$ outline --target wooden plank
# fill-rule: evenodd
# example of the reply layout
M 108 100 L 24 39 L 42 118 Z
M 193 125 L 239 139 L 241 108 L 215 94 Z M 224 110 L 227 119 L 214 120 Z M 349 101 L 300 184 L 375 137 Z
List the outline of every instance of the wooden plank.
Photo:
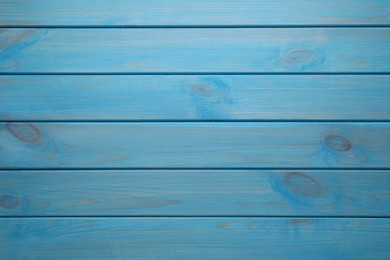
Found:
M 284 167 L 345 167 L 349 168 L 370 167 L 390 167 L 390 123 L 244 123 L 239 123 L 35 123 L 0 123 L 0 139 L 1 149 L 0 168 L 26 168 L 78 167 L 82 168 L 117 167 Z
M 335 76 L 281 75 L 211 75 L 203 76 L 197 75 L 175 76 L 171 75 L 145 76 L 40 76 L 0 76 L 0 107 L 0 120 L 242 120 L 357 120 L 390 120 L 390 76 L 367 76 L 361 75 L 350 76 L 340 75 Z
M 336 170 L 328 171 L 324 170 L 308 171 L 296 170 L 292 171 L 258 170 L 173 170 L 147 171 L 143 170 L 129 171 L 77 171 L 0 171 L 0 215 L 5 216 L 153 216 L 288 216 L 390 216 L 390 171 Z
M 296 218 L 111 218 L 54 218 L 14 219 L 0 219 L 0 256 L 4 259 L 30 258 L 35 259 L 103 259 L 125 258 L 131 259 L 270 259 L 388 259 L 390 238 L 389 233 L 390 219 L 382 218 L 378 219 Z
M 88 1 L 84 0 L 69 0 L 65 2 L 60 0 L 47 1 L 43 0 L 1 0 L 0 5 L 0 24 L 4 26 L 39 26 L 43 25 L 66 26 L 124 26 L 142 26 L 165 25 L 169 26 L 188 25 L 249 25 L 253 26 L 260 25 L 341 25 L 373 24 L 386 25 L 390 23 L 389 14 L 390 2 L 386 0 L 331 0 L 314 2 L 307 0 L 279 0 L 269 1 L 247 0 L 243 1 L 223 0 L 214 1 L 200 0 L 196 1 L 184 0 L 167 0 L 163 1 L 153 0 L 113 0 L 109 1 L 101 0 Z
M 217 29 L 208 28 L 204 29 L 60 29 L 2 29 L 0 36 L 0 59 L 0 72 L 39 73 L 120 73 L 168 72 L 173 73 L 184 72 L 265 72 L 390 72 L 390 28 L 275 28 Z

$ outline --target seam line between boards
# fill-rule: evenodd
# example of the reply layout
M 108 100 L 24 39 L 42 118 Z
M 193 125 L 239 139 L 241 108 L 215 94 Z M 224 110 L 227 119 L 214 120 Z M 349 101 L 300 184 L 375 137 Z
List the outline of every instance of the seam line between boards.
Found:
M 339 218 L 342 219 L 359 219 L 363 218 L 370 219 L 386 219 L 390 218 L 390 216 L 367 216 L 361 215 L 351 216 L 329 215 L 331 216 L 303 215 L 268 215 L 270 216 L 262 215 L 187 215 L 189 216 L 181 215 L 155 215 L 157 216 L 149 215 L 120 216 L 114 215 L 93 215 L 89 216 L 85 215 L 60 215 L 56 216 L 32 215 L 30 216 L 0 216 L 0 219 L 16 219 L 39 218 L 93 218 L 127 218 L 131 219 L 140 218 L 151 218 L 149 219 L 158 218 L 184 218 L 182 219 L 195 218 L 203 219 L 210 218 L 265 218 L 278 218 L 282 219 L 291 218 L 317 218 L 326 219 L 324 218 L 333 219 Z
M 315 76 L 341 76 L 339 75 L 348 76 L 360 76 L 358 75 L 367 76 L 374 75 L 385 76 L 390 75 L 390 72 L 385 71 L 383 72 L 316 72 L 217 72 L 219 71 L 211 72 L 203 72 L 199 71 L 197 72 L 0 72 L 0 76 L 201 76 L 205 75 L 222 76 L 244 76 L 248 75 L 261 76 L 308 76 L 312 75 Z
M 356 29 L 365 28 L 389 28 L 390 24 L 295 24 L 297 25 L 291 24 L 265 25 L 249 25 L 251 24 L 236 25 L 232 24 L 228 25 L 211 25 L 213 24 L 205 25 L 137 25 L 41 25 L 38 24 L 34 25 L 0 25 L 0 28 L 19 29 L 87 29 L 280 29 L 304 29 L 327 28 L 334 29 L 341 28 L 339 29 L 346 28 Z
M 168 167 L 104 167 L 98 167 L 94 168 L 82 167 L 74 167 L 64 168 L 58 167 L 36 168 L 0 168 L 0 172 L 3 171 L 73 171 L 71 170 L 80 171 L 104 171 L 108 170 L 115 171 L 167 171 L 171 171 L 175 170 L 180 171 L 200 171 L 204 170 L 209 171 L 234 171 L 238 170 L 249 171 L 274 170 L 287 171 L 301 170 L 312 171 L 318 170 L 319 171 L 323 170 L 330 171 L 385 171 L 390 170 L 390 167 L 362 167 L 358 168 L 338 167 L 331 168 L 327 167 L 291 167 L 287 168 L 279 167 L 231 167 L 227 168 L 219 167 L 174 167 L 176 168 Z
M 91 124 L 96 124 L 105 123 L 109 124 L 122 123 L 130 124 L 135 123 L 170 123 L 174 124 L 187 123 L 201 124 L 202 123 L 213 123 L 217 124 L 232 123 L 296 123 L 300 124 L 311 123 L 335 123 L 339 124 L 360 123 L 379 123 L 377 124 L 386 123 L 390 123 L 390 119 L 382 120 L 318 120 L 283 120 L 285 119 L 277 120 L 14 120 L 0 120 L 0 123 L 41 123 L 64 124 L 80 123 Z

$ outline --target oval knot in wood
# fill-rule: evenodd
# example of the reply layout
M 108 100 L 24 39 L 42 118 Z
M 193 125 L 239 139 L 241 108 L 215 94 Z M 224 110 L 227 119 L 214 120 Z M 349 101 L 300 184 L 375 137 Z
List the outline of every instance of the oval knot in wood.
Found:
M 288 65 L 299 65 L 305 63 L 311 59 L 312 57 L 312 53 L 306 50 L 293 50 L 286 54 L 284 58 L 284 63 Z
M 6 126 L 7 130 L 14 136 L 20 140 L 21 140 L 28 143 L 38 143 L 41 139 L 41 134 L 40 132 L 33 124 L 29 123 L 7 123 Z
M 0 206 L 8 210 L 13 209 L 19 206 L 19 201 L 15 196 L 11 195 L 2 195 L 0 198 Z
M 343 136 L 335 135 L 329 135 L 325 137 L 324 141 L 327 146 L 332 149 L 336 151 L 340 151 L 342 152 L 349 151 L 352 147 L 352 145 L 350 141 L 344 137 Z
M 215 88 L 212 86 L 204 84 L 196 84 L 192 86 L 192 91 L 197 95 L 205 97 L 209 97 L 214 95 L 215 93 Z
M 290 192 L 299 195 L 310 197 L 318 197 L 323 195 L 326 191 L 326 190 L 318 181 L 311 177 L 301 172 L 290 172 L 285 175 L 283 179 L 283 183 L 287 186 Z

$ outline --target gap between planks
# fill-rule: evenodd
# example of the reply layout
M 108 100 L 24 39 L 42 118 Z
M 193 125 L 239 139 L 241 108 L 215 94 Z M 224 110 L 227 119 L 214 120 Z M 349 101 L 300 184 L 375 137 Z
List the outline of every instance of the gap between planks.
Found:
M 65 168 L 59 167 L 37 168 L 8 168 L 0 168 L 0 175 L 2 171 L 71 171 L 85 171 L 118 170 L 120 171 L 123 170 L 161 170 L 173 171 L 178 170 L 189 170 L 187 171 L 196 170 L 200 170 L 211 171 L 218 170 L 222 171 L 231 170 L 233 171 L 238 170 L 283 170 L 289 171 L 300 170 L 304 171 L 317 170 L 333 170 L 331 171 L 344 170 L 363 171 L 370 170 L 381 171 L 390 170 L 390 167 L 361 167 L 357 168 L 349 167 L 289 167 L 233 167 L 226 168 L 220 167 L 155 167 L 113 167 L 81 168 L 75 167 Z
M 94 123 L 98 124 L 101 123 L 241 123 L 239 122 L 248 123 L 310 123 L 390 123 L 390 119 L 382 120 L 369 120 L 365 119 L 361 120 L 338 120 L 306 119 L 296 119 L 292 120 L 278 119 L 268 119 L 262 120 L 264 119 L 256 120 L 258 119 L 250 120 L 243 119 L 231 120 L 193 120 L 87 120 L 49 120 L 16 120 L 8 119 L 6 120 L 0 120 L 0 123 L 5 123 L 9 122 L 18 123 L 73 123 Z
M 230 28 L 235 29 L 270 28 L 270 29 L 281 28 L 285 29 L 292 28 L 356 28 L 389 28 L 390 25 L 382 24 L 356 24 L 352 25 L 344 24 L 340 24 L 304 25 L 290 25 L 287 24 L 283 25 L 139 25 L 141 26 L 133 25 L 0 25 L 0 28 L 5 29 L 72 29 L 228 29 Z
M 193 215 L 189 216 L 181 215 L 164 215 L 160 216 L 156 215 L 131 215 L 127 216 L 119 215 L 106 215 L 102 216 L 96 215 L 87 216 L 83 215 L 61 216 L 62 215 L 54 216 L 42 216 L 34 215 L 16 216 L 8 215 L 6 216 L 0 216 L 0 219 L 52 219 L 86 219 L 90 218 L 103 219 L 117 218 L 126 219 L 142 219 L 146 218 L 151 219 L 170 219 L 174 218 L 179 219 L 205 219 L 228 218 L 249 218 L 256 219 L 254 218 L 273 219 L 300 218 L 305 219 L 314 219 L 312 218 L 321 219 L 386 219 L 390 218 L 390 215 L 386 216 L 368 216 L 360 215 L 350 216 L 332 215 L 328 216 L 314 215 L 285 215 L 281 216 L 277 215 Z
M 309 75 L 318 76 L 322 75 L 331 76 L 345 75 L 343 76 L 374 75 L 390 75 L 390 72 L 386 71 L 382 72 L 350 72 L 346 71 L 342 72 L 204 72 L 198 71 L 200 72 L 0 72 L 0 76 L 66 76 L 130 76 L 161 76 L 168 75 L 173 76 L 200 75 L 198 76 L 207 75 L 215 75 L 213 76 L 222 75 L 262 75 L 275 75 L 277 76 L 282 75 L 292 76 Z

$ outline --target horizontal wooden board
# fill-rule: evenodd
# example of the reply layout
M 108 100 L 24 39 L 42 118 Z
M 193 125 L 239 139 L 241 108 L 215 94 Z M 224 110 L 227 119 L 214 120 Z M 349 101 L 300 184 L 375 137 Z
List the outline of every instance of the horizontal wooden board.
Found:
M 345 24 L 349 25 L 364 24 L 390 24 L 389 12 L 390 2 L 386 0 L 338 0 L 317 1 L 313 2 L 308 0 L 279 0 L 269 1 L 247 0 L 243 1 L 223 0 L 214 1 L 202 0 L 195 1 L 185 0 L 134 0 L 130 1 L 122 0 L 96 0 L 92 1 L 82 0 L 69 0 L 65 2 L 61 0 L 1 0 L 0 5 L 0 25 L 13 26 L 55 25 L 60 26 L 121 26 L 166 25 L 170 26 L 191 25 L 291 25 L 331 25 Z
M 294 75 L 211 75 L 203 76 L 197 75 L 175 76 L 171 75 L 145 76 L 134 75 L 128 76 L 0 76 L 0 120 L 7 120 L 253 120 L 302 120 L 390 120 L 390 76 L 360 75 L 351 76 L 341 75 L 332 76 Z
M 0 123 L 0 147 L 1 151 L 0 168 L 33 168 L 78 167 L 82 168 L 119 167 L 283 167 L 345 167 L 350 168 L 369 167 L 377 168 L 390 167 L 390 123 L 244 123 L 239 123 L 34 123 Z
M 390 28 L 271 28 L 217 29 L 208 28 L 204 29 L 2 29 L 0 35 L 0 72 L 37 73 L 103 73 L 184 72 L 302 72 L 390 72 Z
M 34 259 L 115 259 L 119 258 L 132 259 L 235 259 L 372 259 L 388 259 L 390 252 L 390 238 L 389 233 L 390 219 L 352 219 L 284 218 L 118 218 L 33 218 L 35 219 L 0 219 L 0 258 L 5 259 L 19 259 L 23 258 Z
M 312 171 L 240 170 L 171 170 L 147 171 L 143 170 L 123 171 L 108 170 L 104 171 L 0 171 L 0 215 L 5 216 L 162 216 L 291 216 L 390 216 L 390 171 L 338 170 L 329 171 L 321 170 Z

